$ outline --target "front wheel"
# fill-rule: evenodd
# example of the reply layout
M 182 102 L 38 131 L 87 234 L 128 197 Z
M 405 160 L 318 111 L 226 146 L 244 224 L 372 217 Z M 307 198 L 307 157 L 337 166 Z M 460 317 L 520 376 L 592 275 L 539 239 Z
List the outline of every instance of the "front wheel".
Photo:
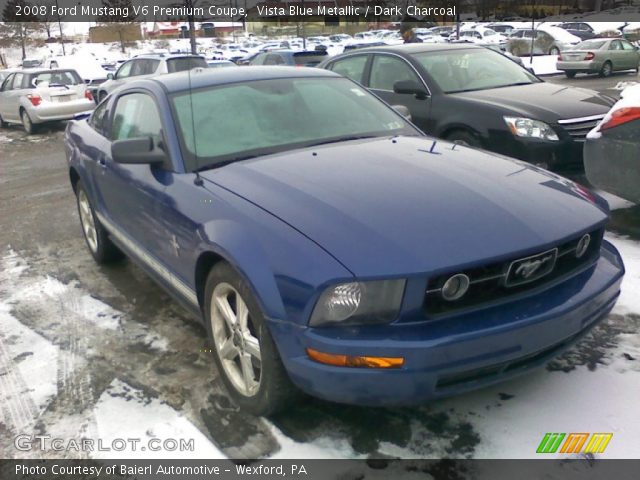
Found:
M 576 72 L 572 71 L 565 71 L 565 73 L 566 77 L 571 79 L 575 77 L 576 76 Z
M 215 265 L 209 274 L 205 289 L 205 300 L 204 311 L 207 327 L 213 347 L 214 358 L 221 377 L 232 398 L 240 408 L 255 415 L 268 415 L 284 409 L 300 395 L 289 379 L 258 303 L 246 283 L 229 264 L 223 262 Z
M 446 136 L 447 140 L 460 145 L 471 147 L 476 147 L 478 148 L 482 146 L 480 141 L 477 136 L 470 132 L 463 130 L 455 130 Z

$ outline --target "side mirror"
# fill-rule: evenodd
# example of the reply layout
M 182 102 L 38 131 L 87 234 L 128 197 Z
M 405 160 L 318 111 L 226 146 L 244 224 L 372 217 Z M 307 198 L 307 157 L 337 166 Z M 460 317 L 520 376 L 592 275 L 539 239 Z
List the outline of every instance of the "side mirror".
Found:
M 394 92 L 398 94 L 410 94 L 414 95 L 419 99 L 423 99 L 428 97 L 428 93 L 424 86 L 415 81 L 409 80 L 403 80 L 394 83 Z
M 163 163 L 167 158 L 165 152 L 156 145 L 152 137 L 137 138 L 118 140 L 112 143 L 111 150 L 112 159 L 117 163 L 126 164 L 133 164 L 144 165 L 142 164 L 154 165 Z
M 412 117 L 409 108 L 404 105 L 392 105 L 392 108 L 398 113 L 403 116 L 406 120 L 411 121 Z
M 108 74 L 107 72 L 107 79 L 109 80 L 113 80 L 115 77 L 113 73 L 109 72 Z

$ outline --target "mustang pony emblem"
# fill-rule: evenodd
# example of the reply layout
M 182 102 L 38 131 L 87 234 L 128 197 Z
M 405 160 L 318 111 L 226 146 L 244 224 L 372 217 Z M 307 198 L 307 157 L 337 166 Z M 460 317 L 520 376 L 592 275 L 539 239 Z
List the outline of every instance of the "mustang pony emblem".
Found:
M 518 266 L 514 274 L 523 278 L 528 279 L 545 263 L 551 260 L 554 257 L 548 256 L 541 259 L 535 260 L 531 260 L 523 263 Z

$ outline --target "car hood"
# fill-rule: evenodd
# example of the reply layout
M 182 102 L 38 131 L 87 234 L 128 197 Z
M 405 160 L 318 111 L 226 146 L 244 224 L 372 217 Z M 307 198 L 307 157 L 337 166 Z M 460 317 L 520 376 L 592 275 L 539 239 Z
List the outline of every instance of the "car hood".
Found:
M 616 101 L 612 98 L 593 90 L 576 87 L 565 86 L 544 82 L 527 85 L 522 85 L 469 92 L 453 93 L 448 95 L 480 103 L 492 105 L 502 110 L 508 109 L 519 115 L 530 117 L 552 123 L 560 119 L 577 118 L 605 114 Z
M 236 163 L 201 173 L 202 177 L 261 207 L 299 231 L 327 251 L 358 277 L 372 277 L 443 271 L 455 267 L 502 260 L 517 255 L 545 249 L 606 222 L 607 212 L 585 198 L 576 184 L 522 162 L 441 141 L 435 141 L 421 137 L 400 137 L 393 139 L 359 140 L 272 155 Z

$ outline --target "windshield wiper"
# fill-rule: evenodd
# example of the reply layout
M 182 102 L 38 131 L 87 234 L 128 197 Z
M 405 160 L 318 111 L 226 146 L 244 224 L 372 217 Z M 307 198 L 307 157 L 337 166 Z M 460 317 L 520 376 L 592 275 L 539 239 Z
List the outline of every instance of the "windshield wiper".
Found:
M 265 155 L 263 152 L 259 154 L 255 154 L 243 155 L 231 158 L 226 160 L 215 162 L 199 167 L 193 171 L 194 173 L 218 168 L 235 162 L 246 160 L 259 157 Z
M 377 138 L 382 137 L 378 135 L 355 135 L 353 136 L 346 136 L 337 138 L 333 138 L 320 141 L 304 145 L 305 148 L 341 142 L 348 141 L 364 139 Z

